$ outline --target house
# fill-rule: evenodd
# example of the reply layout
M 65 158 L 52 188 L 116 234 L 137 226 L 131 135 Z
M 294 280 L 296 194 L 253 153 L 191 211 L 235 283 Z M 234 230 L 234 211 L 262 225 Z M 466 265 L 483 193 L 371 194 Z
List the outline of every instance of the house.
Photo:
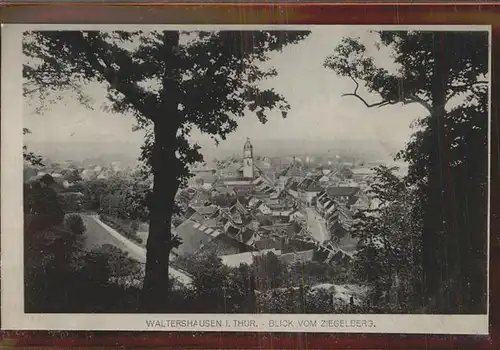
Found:
M 240 241 L 244 243 L 249 246 L 254 246 L 254 242 L 259 239 L 261 239 L 261 236 L 257 233 L 258 227 L 256 230 L 248 229 L 243 229 L 241 233 L 240 234 Z
M 232 222 L 233 223 L 239 226 L 239 225 L 243 225 L 244 221 L 244 219 L 243 214 L 233 207 L 232 210 L 231 212 L 230 210 L 230 219 Z
M 324 193 L 330 200 L 334 200 L 340 203 L 346 203 L 350 201 L 354 197 L 360 193 L 360 187 L 336 186 L 331 186 L 324 190 L 318 196 L 318 200 Z
M 194 212 L 191 216 L 187 217 L 191 220 L 210 228 L 217 228 L 218 226 L 217 218 L 207 218 L 197 212 Z
M 278 187 L 281 188 L 285 188 L 286 184 L 290 179 L 294 179 L 301 178 L 304 176 L 304 171 L 301 165 L 299 164 L 294 160 L 291 164 L 278 174 Z
M 305 178 L 297 185 L 298 195 L 302 202 L 307 206 L 312 206 L 313 199 L 321 192 L 323 191 L 323 189 L 318 182 L 313 179 L 309 178 Z
M 305 212 L 301 210 L 294 210 L 289 216 L 289 221 L 293 221 L 302 222 L 306 220 L 307 218 L 307 216 Z
M 293 233 L 293 229 L 292 225 L 288 222 L 274 222 L 270 225 L 261 225 L 259 228 L 259 234 L 265 237 L 288 237 L 292 235 Z
M 315 206 L 316 204 L 316 209 L 323 217 L 327 217 L 335 208 L 338 204 L 336 200 L 332 198 L 329 197 L 327 192 L 325 191 L 324 191 L 317 196 Z
M 244 227 L 245 228 L 240 229 L 237 235 L 236 234 L 236 239 L 241 242 L 250 246 L 252 245 L 257 238 L 258 237 L 257 232 Z
M 188 180 L 188 185 L 197 188 L 210 189 L 215 182 L 216 182 L 217 178 L 215 171 L 216 170 L 209 169 L 207 170 L 193 170 L 194 175 L 196 175 Z
M 291 238 L 286 241 L 286 242 L 285 246 L 283 250 L 283 253 L 297 252 L 315 249 L 317 243 L 313 241 L 307 241 L 297 238 Z
M 281 251 L 283 248 L 285 244 L 285 242 L 283 238 L 262 238 L 264 239 L 257 240 L 253 243 L 254 247 L 260 251 L 273 249 Z
M 254 196 L 251 196 L 248 200 L 247 207 L 251 209 L 257 209 L 263 202 L 262 200 Z
M 190 255 L 198 253 L 202 250 L 214 252 L 219 255 L 237 254 L 238 253 L 255 250 L 253 248 L 244 244 L 216 229 L 210 228 L 188 219 L 175 228 L 175 232 L 182 240 L 182 244 L 173 251 L 174 256 L 179 256 Z
M 326 217 L 326 226 L 331 235 L 338 238 L 342 238 L 349 234 L 353 224 L 353 219 L 351 214 L 343 205 L 338 205 L 333 212 Z
M 234 160 L 231 162 L 227 162 L 223 167 L 218 170 L 218 174 L 220 178 L 237 178 L 240 173 L 241 164 L 240 163 Z
M 314 249 L 303 251 L 283 254 L 283 252 L 278 256 L 279 260 L 286 264 L 290 264 L 305 263 L 313 260 L 314 253 Z
M 188 215 L 192 215 L 193 213 L 197 213 L 205 219 L 209 219 L 218 216 L 220 210 L 218 206 L 212 205 L 208 205 L 206 206 L 189 206 L 188 211 Z
M 261 256 L 271 252 L 277 256 L 281 255 L 281 251 L 274 249 L 269 249 L 267 250 L 257 251 L 253 252 L 249 252 L 237 254 L 220 256 L 223 264 L 230 267 L 239 267 L 241 264 L 252 265 L 254 261 L 254 256 Z
M 188 255 L 193 254 L 201 249 L 205 245 L 222 234 L 222 232 L 208 228 L 198 223 L 188 219 L 178 226 L 176 227 L 175 232 L 182 240 L 182 244 L 178 248 L 174 249 L 174 254 L 177 256 Z
M 189 200 L 192 206 L 204 206 L 210 203 L 210 195 L 208 191 L 201 189 L 196 189 L 190 188 L 187 190 L 189 194 Z
M 241 215 L 245 216 L 249 214 L 248 210 L 246 208 L 241 202 L 239 199 L 238 199 L 234 205 L 230 208 L 230 212 L 232 213 L 239 212 Z
M 352 174 L 352 178 L 356 181 L 369 180 L 373 179 L 375 173 L 373 169 L 365 167 L 360 167 L 362 168 L 355 168 L 351 169 Z
M 254 186 L 250 185 L 241 185 L 237 186 L 234 186 L 233 190 L 235 195 L 239 197 L 244 197 L 250 195 L 254 189 Z
M 276 189 L 272 187 L 273 186 L 267 184 L 263 184 L 255 188 L 255 192 L 257 193 L 261 192 L 260 193 L 266 194 L 270 196 L 276 193 L 277 193 Z
M 268 176 L 264 174 L 260 174 L 258 177 L 253 180 L 252 184 L 258 187 L 259 186 L 267 185 L 271 186 L 273 185 L 273 181 Z
M 272 219 L 273 218 L 269 215 L 261 214 L 257 214 L 256 216 L 255 214 L 255 218 L 258 222 L 260 227 L 261 226 L 271 226 L 273 222 Z
M 338 169 L 324 169 L 321 175 L 316 176 L 316 181 L 317 181 L 323 186 L 332 185 L 336 185 L 340 183 L 341 181 L 345 180 L 341 173 Z
M 220 195 L 223 195 L 232 196 L 236 195 L 234 191 L 234 186 L 224 185 L 219 184 L 215 183 L 209 191 L 210 196 L 213 197 Z
M 258 207 L 256 208 L 258 212 L 259 212 L 264 215 L 270 216 L 272 214 L 272 210 L 271 209 L 265 202 L 261 201 Z
M 357 195 L 353 197 L 350 198 L 346 204 L 347 208 L 351 210 L 352 213 L 356 212 L 360 210 L 366 210 L 370 208 L 371 206 L 371 201 L 367 195 L 362 191 L 359 191 Z
M 260 225 L 259 221 L 255 218 L 256 219 L 253 219 L 245 226 L 249 229 L 253 231 L 257 231 L 259 229 Z
M 297 199 L 299 199 L 299 191 L 298 187 L 301 182 L 302 182 L 303 178 L 290 178 L 286 183 L 284 189 L 293 197 Z

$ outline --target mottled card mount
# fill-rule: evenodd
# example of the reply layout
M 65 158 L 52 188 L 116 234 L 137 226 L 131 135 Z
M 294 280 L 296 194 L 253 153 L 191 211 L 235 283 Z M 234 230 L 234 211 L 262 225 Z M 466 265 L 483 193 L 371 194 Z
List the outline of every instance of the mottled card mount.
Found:
M 2 330 L 5 346 L 134 346 L 205 348 L 449 348 L 496 348 L 496 283 L 498 152 L 496 85 L 499 7 L 495 4 L 340 3 L 149 3 L 145 2 L 9 3 L 0 9 L 3 45 L 2 94 Z M 173 219 L 166 224 L 172 236 L 169 264 L 171 304 L 164 306 L 156 291 L 164 284 L 144 277 L 148 268 L 155 269 L 147 254 L 163 241 L 146 242 L 161 220 L 161 210 Z M 189 139 L 199 144 L 205 163 L 187 165 L 193 177 L 187 178 L 165 151 L 146 179 L 131 158 L 139 159 L 145 141 L 146 159 L 155 159 L 150 133 L 155 131 L 163 148 L 175 147 L 182 162 L 196 154 L 182 142 Z M 175 171 L 185 189 L 175 190 L 178 211 L 169 209 L 167 178 Z M 158 57 L 167 57 L 177 69 L 163 69 Z M 26 59 L 28 55 L 42 57 L 45 69 Z M 405 150 L 409 164 L 393 158 Z M 146 284 L 153 286 L 149 294 L 136 291 Z M 223 64 L 211 60 L 219 51 Z M 159 53 L 148 67 L 144 63 L 155 53 Z M 182 93 L 165 93 L 177 85 Z M 53 69 L 60 63 L 67 64 L 60 72 Z M 92 91 L 83 81 L 99 86 Z M 177 135 L 166 132 L 178 127 Z

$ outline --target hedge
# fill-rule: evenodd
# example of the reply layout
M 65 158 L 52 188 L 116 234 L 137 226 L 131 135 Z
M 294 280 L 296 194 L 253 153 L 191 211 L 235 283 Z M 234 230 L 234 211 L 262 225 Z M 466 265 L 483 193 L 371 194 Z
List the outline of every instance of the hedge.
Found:
M 101 221 L 102 221 L 114 229 L 127 238 L 132 240 L 139 244 L 143 243 L 142 238 L 138 237 L 136 231 L 133 229 L 132 224 L 128 224 L 119 219 L 106 215 L 102 214 L 100 216 Z

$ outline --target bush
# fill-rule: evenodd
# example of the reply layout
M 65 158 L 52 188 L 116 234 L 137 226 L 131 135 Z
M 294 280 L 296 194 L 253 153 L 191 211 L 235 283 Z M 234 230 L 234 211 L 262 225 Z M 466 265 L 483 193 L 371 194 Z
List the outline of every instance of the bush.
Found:
M 71 215 L 66 216 L 64 220 L 64 227 L 71 232 L 78 235 L 82 235 L 86 230 L 83 220 L 79 215 L 75 214 L 71 214 Z
M 139 244 L 143 244 L 143 240 L 137 236 L 137 232 L 133 227 L 133 221 L 129 222 L 112 217 L 107 215 L 101 214 L 100 219 L 105 223 L 114 229 L 127 238 Z
M 137 312 L 139 307 L 140 284 L 143 274 L 140 264 L 130 258 L 113 246 L 105 246 L 97 248 L 90 252 L 84 252 L 78 241 L 81 237 L 71 233 L 62 227 L 53 227 L 48 230 L 36 232 L 25 232 L 26 245 L 25 250 L 25 309 L 27 313 L 74 313 L 123 312 L 128 313 Z

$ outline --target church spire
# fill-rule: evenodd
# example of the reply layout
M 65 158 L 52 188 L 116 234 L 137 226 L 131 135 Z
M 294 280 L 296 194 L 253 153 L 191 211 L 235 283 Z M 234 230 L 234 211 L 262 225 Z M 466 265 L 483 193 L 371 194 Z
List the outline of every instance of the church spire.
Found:
M 253 178 L 254 176 L 253 152 L 253 147 L 251 143 L 249 138 L 248 137 L 244 145 L 243 156 L 243 176 L 246 178 Z

